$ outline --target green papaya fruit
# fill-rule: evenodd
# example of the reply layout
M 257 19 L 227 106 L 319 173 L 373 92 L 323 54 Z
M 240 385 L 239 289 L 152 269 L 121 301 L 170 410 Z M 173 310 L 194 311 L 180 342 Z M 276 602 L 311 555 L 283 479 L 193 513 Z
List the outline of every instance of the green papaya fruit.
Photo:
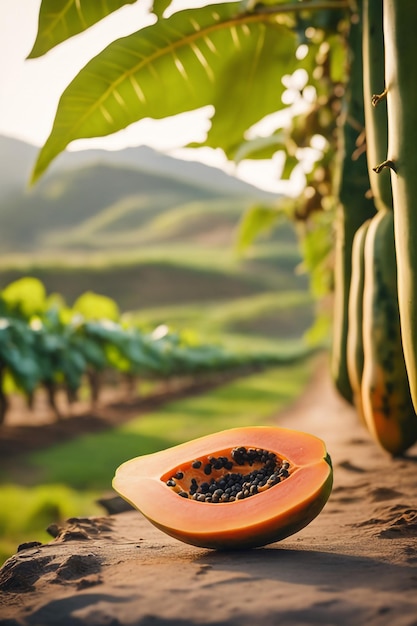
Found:
M 398 302 L 396 256 L 394 234 L 394 215 L 392 211 L 380 211 L 371 221 L 366 235 L 364 255 L 363 338 L 364 361 L 362 380 L 362 405 L 365 422 L 374 439 L 387 451 L 394 455 L 403 454 L 417 439 L 417 417 L 413 406 L 403 353 Z
M 417 411 L 417 245 L 416 241 L 417 225 L 417 151 L 416 147 L 417 135 L 417 38 L 416 34 L 417 14 L 417 2 L 413 0 L 384 0 L 385 79 L 387 98 L 388 124 L 388 157 L 377 170 L 382 171 L 383 166 L 390 167 L 393 197 L 395 233 L 398 273 L 398 294 L 404 353 L 405 360 L 414 407 Z
M 361 386 L 364 361 L 363 340 L 363 306 L 364 284 L 364 253 L 366 236 L 371 220 L 366 220 L 356 232 L 353 240 L 352 251 L 352 274 L 349 294 L 348 311 L 347 359 L 348 374 L 353 394 L 353 401 L 360 417 L 364 422 L 362 405 Z

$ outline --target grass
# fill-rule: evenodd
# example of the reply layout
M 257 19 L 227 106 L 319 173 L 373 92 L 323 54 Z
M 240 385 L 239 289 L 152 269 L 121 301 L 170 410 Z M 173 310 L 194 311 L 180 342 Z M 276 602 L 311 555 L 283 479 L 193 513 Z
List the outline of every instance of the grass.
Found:
M 159 246 L 133 254 L 128 253 L 101 255 L 66 255 L 60 259 L 54 258 L 24 260 L 10 257 L 2 259 L 0 274 L 0 287 L 4 287 L 12 281 L 27 275 L 36 277 L 44 283 L 48 293 L 59 291 L 70 304 L 85 291 L 92 290 L 115 299 L 123 311 L 142 310 L 164 305 L 182 304 L 187 306 L 199 303 L 214 303 L 274 291 L 307 290 L 305 277 L 295 275 L 296 259 L 286 255 L 281 260 L 253 255 L 241 261 L 230 251 L 204 249 L 195 245 L 168 244 L 163 249 Z
M 13 483 L 0 485 L 0 496 L 2 504 L 0 511 L 0 564 L 12 554 L 16 552 L 17 546 L 26 541 L 38 541 L 45 542 L 51 540 L 45 529 L 51 524 L 78 515 L 84 511 L 89 515 L 102 514 L 102 509 L 95 503 L 91 492 L 80 492 L 63 484 L 50 484 L 27 487 Z
M 0 493 L 2 505 L 0 511 L 0 561 L 14 552 L 19 543 L 33 540 L 46 541 L 51 538 L 43 531 L 51 522 L 58 522 L 72 516 L 94 515 L 100 512 L 95 502 L 102 493 L 110 490 L 112 477 L 117 466 L 132 457 L 153 452 L 193 438 L 230 427 L 275 423 L 278 412 L 291 403 L 302 391 L 312 371 L 312 360 L 302 359 L 292 363 L 236 380 L 203 395 L 169 403 L 154 412 L 140 416 L 116 428 L 98 434 L 82 436 L 75 440 L 27 455 L 16 463 L 16 471 L 2 471 Z
M 314 304 L 309 293 L 304 290 L 267 292 L 223 301 L 207 302 L 203 307 L 199 304 L 183 305 L 170 305 L 155 307 L 125 315 L 126 320 L 133 321 L 146 328 L 165 323 L 179 330 L 192 329 L 207 340 L 219 341 L 228 347 L 234 335 L 245 336 L 244 351 L 263 350 L 264 346 L 260 345 L 263 337 L 267 346 L 272 342 L 272 349 L 279 355 L 286 345 L 300 343 L 302 336 L 311 325 L 314 318 Z
M 99 213 L 82 222 L 74 228 L 57 234 L 51 232 L 44 242 L 48 245 L 48 237 L 55 247 L 60 244 L 67 247 L 90 246 L 94 240 L 94 249 L 99 249 L 142 244 L 148 245 L 155 241 L 160 243 L 165 240 L 176 240 L 179 236 L 184 243 L 205 230 L 210 231 L 214 214 L 216 221 L 216 228 L 220 228 L 223 223 L 227 233 L 233 230 L 243 210 L 242 204 L 230 199 L 197 201 L 174 206 L 168 211 L 149 209 L 150 199 L 139 195 L 126 197 L 107 207 Z M 164 202 L 169 205 L 169 195 Z

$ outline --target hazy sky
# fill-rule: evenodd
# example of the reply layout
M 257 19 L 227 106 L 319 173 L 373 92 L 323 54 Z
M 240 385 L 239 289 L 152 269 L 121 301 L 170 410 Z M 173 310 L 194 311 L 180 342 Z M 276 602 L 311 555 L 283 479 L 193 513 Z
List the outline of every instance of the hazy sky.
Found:
M 88 60 L 116 38 L 126 35 L 155 20 L 147 11 L 150 0 L 145 0 L 126 6 L 78 36 L 61 44 L 39 59 L 25 60 L 35 41 L 40 0 L 0 0 L 0 113 L 0 134 L 15 137 L 40 146 L 44 143 L 50 132 L 60 95 L 71 80 Z M 117 149 L 145 144 L 181 158 L 198 159 L 232 172 L 249 181 L 272 190 L 283 190 L 276 180 L 277 162 L 242 163 L 236 172 L 233 166 L 227 163 L 222 152 L 208 149 L 188 150 L 181 149 L 187 142 L 203 140 L 208 127 L 207 117 L 210 113 L 210 106 L 206 109 L 165 120 L 143 120 L 111 136 L 74 142 L 70 149 L 94 148 Z M 176 0 L 175 5 L 178 10 L 190 4 L 187 0 Z M 190 0 L 195 7 L 198 1 Z

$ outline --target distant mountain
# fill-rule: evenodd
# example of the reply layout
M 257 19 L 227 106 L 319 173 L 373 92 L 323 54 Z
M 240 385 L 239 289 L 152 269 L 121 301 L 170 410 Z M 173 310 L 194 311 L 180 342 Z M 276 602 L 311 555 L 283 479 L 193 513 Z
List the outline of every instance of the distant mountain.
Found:
M 218 192 L 242 196 L 246 194 L 259 199 L 273 199 L 275 195 L 244 182 L 232 176 L 217 168 L 195 161 L 188 161 L 174 158 L 143 145 L 138 147 L 113 151 L 96 149 L 77 151 L 67 151 L 61 154 L 53 163 L 44 178 L 45 180 L 62 170 L 83 168 L 91 165 L 106 164 L 124 166 L 154 174 L 161 174 L 165 177 L 171 177 L 177 180 L 193 183 L 202 187 L 214 188 Z M 35 146 L 16 139 L 0 135 L 0 157 L 2 164 L 2 169 L 0 173 L 0 196 L 7 189 L 17 185 L 22 189 L 27 186 L 31 170 L 34 164 L 39 149 Z
M 145 146 L 118 151 L 92 150 L 63 153 L 37 185 L 29 190 L 28 180 L 37 152 L 36 147 L 11 138 L 0 137 L 0 158 L 2 165 L 0 172 L 0 253 L 69 250 L 117 249 L 172 241 L 212 239 L 225 231 L 231 233 L 244 209 L 255 202 L 271 201 L 275 196 L 228 175 L 221 170 L 198 163 L 175 159 Z
M 23 190 L 27 185 L 31 170 L 35 160 L 38 149 L 34 146 L 19 140 L 0 135 L 0 158 L 1 162 L 0 175 L 0 200 L 3 200 L 5 194 L 18 190 Z

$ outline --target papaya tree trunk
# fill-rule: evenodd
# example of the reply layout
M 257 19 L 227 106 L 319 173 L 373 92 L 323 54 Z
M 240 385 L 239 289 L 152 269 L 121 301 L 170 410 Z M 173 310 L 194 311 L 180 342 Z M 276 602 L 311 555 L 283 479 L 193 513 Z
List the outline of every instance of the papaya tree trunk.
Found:
M 95 410 L 98 404 L 101 382 L 99 373 L 95 370 L 90 369 L 87 373 L 87 377 L 90 390 L 90 403 L 92 410 Z
M 48 402 L 49 405 L 52 409 L 54 413 L 57 420 L 61 420 L 63 416 L 62 415 L 57 405 L 56 401 L 56 397 L 57 387 L 55 383 L 50 381 L 43 383 L 46 390 Z
M 338 202 L 335 227 L 335 260 L 334 281 L 335 287 L 333 321 L 333 334 L 331 358 L 331 375 L 337 390 L 348 402 L 353 403 L 353 393 L 349 378 L 347 363 L 348 307 L 352 265 L 352 247 L 354 235 L 361 225 L 375 214 L 374 203 L 367 193 L 370 187 L 365 150 L 358 150 L 364 130 L 363 70 L 362 55 L 362 19 L 352 19 L 348 40 L 349 68 L 348 67 L 349 79 L 346 89 L 340 147 L 340 179 L 338 191 Z M 359 3 L 360 14 L 362 9 L 362 2 Z
M 4 372 L 3 368 L 0 368 L 0 427 L 4 423 L 8 408 L 9 408 L 9 402 L 7 396 L 4 391 L 4 384 L 3 386 L 4 378 Z

